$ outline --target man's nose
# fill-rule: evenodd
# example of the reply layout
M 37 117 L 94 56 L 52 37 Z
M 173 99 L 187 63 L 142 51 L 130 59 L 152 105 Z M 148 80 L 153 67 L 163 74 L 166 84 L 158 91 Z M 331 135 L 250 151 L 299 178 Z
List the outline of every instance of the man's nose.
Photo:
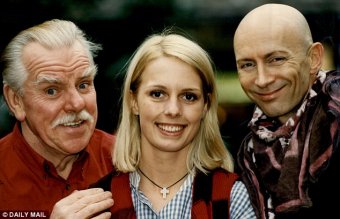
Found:
M 82 110 L 85 106 L 85 102 L 84 98 L 80 92 L 75 88 L 72 89 L 67 91 L 67 93 L 65 97 L 65 111 L 68 112 L 78 112 Z

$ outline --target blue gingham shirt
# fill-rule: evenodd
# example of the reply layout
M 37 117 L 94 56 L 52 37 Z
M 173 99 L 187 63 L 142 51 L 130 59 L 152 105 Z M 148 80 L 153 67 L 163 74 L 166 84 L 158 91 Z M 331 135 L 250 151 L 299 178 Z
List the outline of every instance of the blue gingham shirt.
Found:
M 193 188 L 193 184 L 194 176 L 189 174 L 177 193 L 168 204 L 158 212 L 154 211 L 150 202 L 147 198 L 139 189 L 140 175 L 136 171 L 129 174 L 130 184 L 131 189 L 132 193 L 132 197 L 134 208 L 136 212 L 137 218 L 142 219 L 191 219 L 191 213 Z M 252 219 L 256 218 L 255 214 L 250 202 L 249 196 L 247 192 L 246 188 L 242 182 L 236 181 L 232 188 L 231 192 L 230 209 L 230 219 Z

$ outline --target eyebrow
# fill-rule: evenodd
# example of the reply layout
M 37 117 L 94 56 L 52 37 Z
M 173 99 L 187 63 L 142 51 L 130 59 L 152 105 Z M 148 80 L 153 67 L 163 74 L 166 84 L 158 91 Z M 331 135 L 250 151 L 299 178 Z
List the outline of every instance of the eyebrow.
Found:
M 285 54 L 283 55 L 289 54 L 285 51 L 279 50 L 278 51 L 274 51 L 267 54 L 265 54 L 264 58 L 266 59 L 272 56 L 279 54 Z
M 253 61 L 253 59 L 245 58 L 244 59 L 240 59 L 236 60 L 237 63 L 242 62 L 246 62 Z
M 33 83 L 37 85 L 39 84 L 46 83 L 61 83 L 61 80 L 57 78 L 44 75 L 45 76 L 38 76 L 36 81 Z
M 182 89 L 181 88 L 181 92 L 199 92 L 203 90 L 199 87 L 186 87 Z M 154 84 L 146 86 L 147 89 L 157 89 L 166 90 L 169 88 L 166 86 L 157 84 Z
M 51 83 L 60 84 L 62 82 L 59 78 L 53 77 L 46 75 L 42 75 L 44 76 L 39 75 L 34 83 L 34 84 L 39 85 L 37 84 L 47 83 Z M 93 77 L 93 79 L 96 75 L 95 66 L 91 66 L 84 71 L 82 77 L 81 75 L 81 80 L 86 79 L 84 78 Z
M 280 50 L 276 50 L 278 51 L 273 51 L 265 54 L 262 56 L 261 57 L 265 59 L 266 59 L 274 55 L 279 54 L 283 54 L 285 55 L 290 54 L 286 51 Z M 247 62 L 254 61 L 254 59 L 250 58 L 241 58 L 235 61 L 238 63 L 241 62 Z

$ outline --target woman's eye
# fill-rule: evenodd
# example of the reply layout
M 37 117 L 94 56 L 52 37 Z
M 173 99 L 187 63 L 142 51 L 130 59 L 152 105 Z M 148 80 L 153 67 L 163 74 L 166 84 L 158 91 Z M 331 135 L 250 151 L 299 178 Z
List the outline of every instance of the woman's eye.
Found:
M 183 97 L 186 101 L 192 101 L 190 102 L 197 100 L 197 95 L 192 93 L 185 93 Z
M 161 91 L 151 91 L 150 94 L 152 97 L 159 98 L 163 96 L 163 92 Z

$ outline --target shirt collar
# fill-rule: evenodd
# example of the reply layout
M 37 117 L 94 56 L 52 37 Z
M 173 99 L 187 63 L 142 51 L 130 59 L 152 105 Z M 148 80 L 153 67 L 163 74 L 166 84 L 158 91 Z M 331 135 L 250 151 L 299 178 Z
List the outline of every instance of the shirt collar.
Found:
M 30 167 L 36 172 L 39 171 L 39 173 L 47 173 L 45 172 L 51 173 L 53 168 L 53 170 L 56 170 L 55 169 L 52 163 L 43 157 L 34 150 L 32 148 L 27 142 L 22 134 L 20 127 L 20 123 L 18 122 L 17 122 L 14 127 L 13 131 L 14 141 L 13 143 L 14 149 L 20 158 L 21 159 Z M 73 165 L 78 165 L 76 164 L 82 163 L 79 165 L 83 165 L 85 163 L 89 156 L 88 147 L 85 148 L 87 149 L 85 149 L 79 153 L 79 156 Z M 57 175 L 56 171 L 53 171 Z

